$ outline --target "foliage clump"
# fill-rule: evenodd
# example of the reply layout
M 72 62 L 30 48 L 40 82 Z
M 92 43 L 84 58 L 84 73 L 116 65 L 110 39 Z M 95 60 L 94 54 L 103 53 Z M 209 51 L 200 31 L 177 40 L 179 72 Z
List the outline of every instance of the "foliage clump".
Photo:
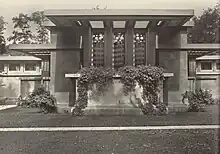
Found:
M 49 113 L 56 112 L 56 101 L 55 97 L 50 94 L 51 93 L 47 91 L 42 87 L 39 88 L 35 90 L 27 96 L 27 97 L 22 100 L 21 106 L 24 107 L 29 107 L 38 108 L 42 111 L 40 112 Z
M 210 90 L 204 89 L 198 88 L 200 89 L 196 89 L 195 92 L 191 91 L 186 91 L 186 92 L 182 94 L 182 98 L 183 104 L 185 99 L 188 99 L 189 106 L 188 111 L 191 112 L 196 112 L 203 111 L 203 108 L 204 106 L 214 104 L 214 100 L 213 98 Z
M 140 102 L 143 104 L 138 106 L 144 111 L 147 107 L 144 104 L 148 103 L 152 105 L 156 106 L 156 108 L 160 108 L 162 106 L 158 99 L 159 87 L 160 83 L 164 80 L 163 69 L 155 66 L 149 66 L 151 65 L 146 66 L 138 66 L 137 67 L 129 66 L 121 67 L 117 72 L 111 69 L 99 67 L 92 67 L 84 68 L 79 71 L 80 76 L 78 79 L 77 91 L 78 93 L 78 99 L 75 104 L 72 111 L 73 115 L 83 115 L 83 109 L 87 108 L 88 96 L 88 91 L 93 90 L 94 84 L 96 88 L 96 93 L 99 96 L 105 93 L 113 82 L 114 75 L 120 75 L 120 81 L 123 85 L 123 91 L 125 95 L 135 91 L 135 88 L 137 84 L 143 88 L 142 98 L 146 102 Z
M 143 88 L 142 98 L 147 102 L 151 102 L 153 104 L 157 104 L 158 102 L 158 92 L 160 91 L 159 86 L 164 79 L 163 72 L 164 72 L 162 68 L 154 66 L 148 65 L 149 66 L 142 65 L 140 65 L 136 67 L 131 66 L 127 66 L 123 67 L 119 70 L 119 73 L 121 77 L 121 81 L 123 84 L 123 90 L 125 94 L 129 94 L 127 93 L 134 91 L 137 84 Z
M 78 99 L 75 104 L 73 112 L 74 115 L 81 115 L 83 111 L 83 109 L 87 107 L 88 97 L 88 90 L 93 90 L 93 87 L 95 84 L 96 88 L 96 95 L 100 96 L 101 95 L 105 93 L 108 90 L 109 86 L 113 84 L 113 81 L 114 71 L 111 69 L 100 67 L 89 67 L 87 68 L 83 68 L 79 71 L 80 77 L 78 80 L 77 85 Z

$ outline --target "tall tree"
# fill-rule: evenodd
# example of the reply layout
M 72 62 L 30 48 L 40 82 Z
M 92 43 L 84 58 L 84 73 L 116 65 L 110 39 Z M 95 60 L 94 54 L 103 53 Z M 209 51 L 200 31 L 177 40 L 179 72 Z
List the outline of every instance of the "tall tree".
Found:
M 33 12 L 31 16 L 32 21 L 37 25 L 36 32 L 37 30 L 36 40 L 39 44 L 43 44 L 48 43 L 49 40 L 48 31 L 44 25 L 44 23 L 46 20 L 46 18 L 43 11 L 36 11 L 38 12 Z
M 17 44 L 18 43 L 23 44 L 27 44 L 34 43 L 34 39 L 33 39 L 34 37 L 30 29 L 31 25 L 31 17 L 28 16 L 28 14 L 25 14 L 21 13 L 17 16 L 12 18 L 12 20 L 14 24 L 14 28 L 13 35 L 8 38 L 8 41 L 12 41 L 13 44 Z
M 220 17 L 220 4 L 218 4 L 213 8 L 209 8 L 205 10 L 204 10 L 202 15 L 197 17 L 194 17 L 193 20 L 195 24 L 193 28 L 189 30 L 188 37 L 188 42 L 191 43 L 220 43 L 219 36 Z
M 6 41 L 5 42 L 4 32 L 6 28 L 5 27 L 7 23 L 4 21 L 4 17 L 0 16 L 0 54 L 4 53 L 6 51 L 5 47 Z

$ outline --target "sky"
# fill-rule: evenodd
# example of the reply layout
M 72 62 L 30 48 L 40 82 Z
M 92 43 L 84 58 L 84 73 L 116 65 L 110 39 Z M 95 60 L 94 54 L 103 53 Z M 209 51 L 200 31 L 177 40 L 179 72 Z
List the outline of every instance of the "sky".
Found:
M 90 9 L 95 6 L 100 4 L 100 8 L 104 8 L 106 6 L 110 9 L 194 9 L 197 16 L 201 14 L 203 10 L 204 9 L 215 6 L 220 0 L 91 0 L 36 0 L 0 0 L 0 16 L 4 17 L 6 22 L 8 23 L 6 28 L 5 35 L 6 38 L 12 34 L 13 27 L 12 18 L 13 16 L 17 16 L 20 13 L 31 13 L 35 11 L 39 11 L 47 9 Z

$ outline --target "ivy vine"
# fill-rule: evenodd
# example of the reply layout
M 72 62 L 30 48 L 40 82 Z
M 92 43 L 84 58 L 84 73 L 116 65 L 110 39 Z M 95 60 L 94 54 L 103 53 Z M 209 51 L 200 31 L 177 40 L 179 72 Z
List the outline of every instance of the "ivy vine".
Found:
M 121 82 L 123 85 L 123 90 L 126 95 L 129 93 L 133 92 L 135 89 L 136 84 L 137 84 L 143 88 L 142 98 L 146 101 L 152 103 L 152 104 L 156 104 L 158 101 L 158 93 L 160 90 L 159 84 L 164 80 L 163 72 L 165 71 L 162 68 L 154 66 L 148 65 L 140 65 L 136 67 L 132 66 L 126 66 L 118 70 L 121 77 Z
M 104 94 L 113 83 L 113 79 L 115 74 L 119 74 L 120 76 L 120 81 L 123 85 L 123 91 L 126 96 L 130 93 L 135 91 L 136 84 L 137 84 L 143 88 L 142 98 L 146 101 L 155 104 L 158 102 L 158 96 L 160 82 L 164 80 L 163 72 L 165 71 L 162 68 L 154 66 L 147 65 L 140 65 L 136 67 L 132 66 L 128 66 L 122 67 L 116 72 L 114 72 L 114 70 L 106 68 L 98 67 L 93 67 L 83 68 L 79 71 L 80 77 L 78 80 L 77 90 L 78 94 L 78 99 L 75 104 L 73 114 L 78 115 L 82 114 L 83 110 L 83 109 L 87 107 L 88 97 L 88 90 L 92 90 L 94 91 L 93 87 L 95 84 L 96 88 L 96 95 L 100 96 L 100 95 Z
M 75 104 L 73 114 L 77 115 L 81 115 L 82 114 L 82 110 L 87 107 L 88 97 L 88 90 L 93 90 L 95 84 L 95 95 L 99 96 L 105 93 L 108 89 L 113 83 L 113 81 L 114 71 L 111 69 L 100 67 L 89 67 L 87 68 L 83 68 L 79 71 L 80 77 L 78 80 L 77 86 L 78 98 Z

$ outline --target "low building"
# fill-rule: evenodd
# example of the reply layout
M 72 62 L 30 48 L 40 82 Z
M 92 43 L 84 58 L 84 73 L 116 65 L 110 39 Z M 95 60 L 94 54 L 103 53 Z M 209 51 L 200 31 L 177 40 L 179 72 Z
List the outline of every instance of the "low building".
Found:
M 172 9 L 144 10 L 128 10 L 124 9 L 106 10 L 90 10 L 83 9 L 79 10 L 45 10 L 45 16 L 50 20 L 45 25 L 50 31 L 50 38 L 51 42 L 48 44 L 14 44 L 9 46 L 10 50 L 15 50 L 40 56 L 49 57 L 50 68 L 50 91 L 56 97 L 58 109 L 68 109 L 74 106 L 78 96 L 77 89 L 77 73 L 81 67 L 100 66 L 107 68 L 111 68 L 116 70 L 121 67 L 126 66 L 150 65 L 163 67 L 166 71 L 163 75 L 167 77 L 163 84 L 161 97 L 163 102 L 170 105 L 176 103 L 180 104 L 182 99 L 181 94 L 188 90 L 188 51 L 191 50 L 195 51 L 200 50 L 207 51 L 219 50 L 219 44 L 188 44 L 187 39 L 187 31 L 194 25 L 190 20 L 194 15 L 194 10 L 189 9 L 179 10 Z M 118 109 L 123 112 L 127 108 L 126 103 L 123 108 L 114 101 L 99 105 L 100 109 L 112 109 L 111 103 Z M 95 105 L 88 105 L 88 108 L 96 110 L 97 104 Z M 117 114 L 117 113 L 111 110 L 112 114 Z
M 220 56 L 217 54 L 213 54 L 215 55 L 204 55 L 194 59 L 196 60 L 193 60 L 189 58 L 189 70 L 190 68 L 189 77 L 189 90 L 192 91 L 199 88 L 211 90 L 211 94 L 212 93 L 214 98 L 218 98 L 220 95 L 219 95 L 220 71 Z
M 21 95 L 22 96 L 24 96 L 33 90 L 41 85 L 42 77 L 41 60 L 42 59 L 31 56 L 14 56 L 2 55 L 4 56 L 0 56 L 0 86 L 1 84 L 0 91 L 0 97 L 12 98 L 16 98 Z

